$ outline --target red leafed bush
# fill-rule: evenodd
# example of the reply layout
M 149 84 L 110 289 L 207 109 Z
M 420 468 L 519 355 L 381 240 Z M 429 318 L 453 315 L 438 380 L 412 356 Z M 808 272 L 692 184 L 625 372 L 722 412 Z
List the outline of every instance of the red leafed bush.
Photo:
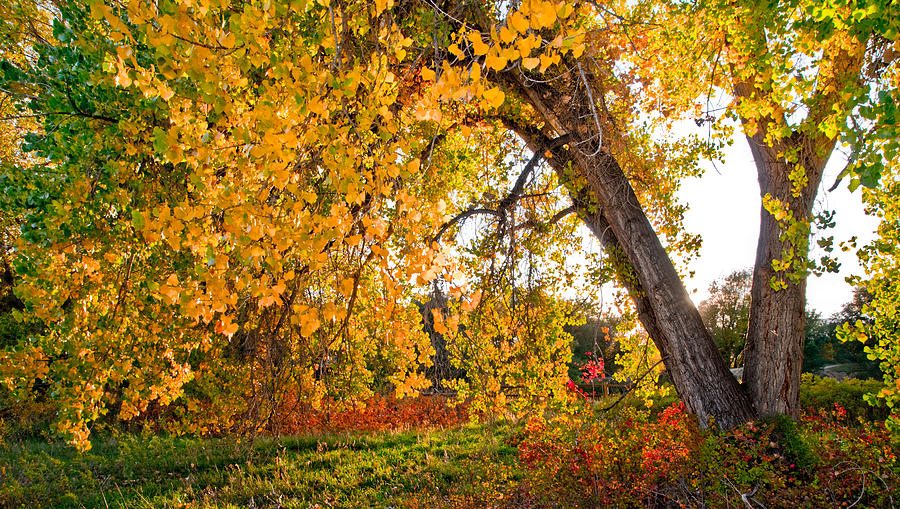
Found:
M 678 475 L 690 451 L 687 445 L 697 441 L 696 433 L 684 411 L 683 405 L 679 403 L 664 411 L 660 418 L 655 420 L 648 419 L 646 413 L 626 410 L 621 421 L 600 420 L 573 427 L 561 426 L 540 420 L 529 421 L 518 445 L 519 457 L 526 470 L 526 476 L 533 495 L 545 502 L 557 501 L 565 506 L 617 506 L 643 503 L 672 475 Z
M 832 410 L 809 413 L 797 423 L 787 417 L 749 424 L 724 432 L 699 429 L 680 403 L 668 407 L 658 417 L 630 407 L 613 416 L 530 421 L 514 439 L 523 475 L 517 494 L 525 492 L 534 507 L 803 507 L 892 507 L 900 504 L 893 494 L 900 485 L 900 463 L 897 456 L 897 441 L 881 422 L 852 421 L 839 404 Z
M 468 420 L 468 413 L 464 404 L 449 406 L 447 397 L 437 396 L 421 396 L 413 398 L 398 399 L 392 396 L 376 396 L 346 408 L 333 401 L 325 401 L 318 410 L 296 401 L 294 395 L 290 395 L 281 403 L 274 427 L 277 434 L 287 435 L 324 432 L 373 431 L 398 430 L 416 428 L 443 428 L 460 424 Z

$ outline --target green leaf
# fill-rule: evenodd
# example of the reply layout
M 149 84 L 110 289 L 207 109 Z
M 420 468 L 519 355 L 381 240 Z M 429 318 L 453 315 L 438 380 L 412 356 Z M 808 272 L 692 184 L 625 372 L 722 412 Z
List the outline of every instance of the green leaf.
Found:
M 162 129 L 158 127 L 154 127 L 153 132 L 153 145 L 154 149 L 158 154 L 162 155 L 166 153 L 168 149 L 168 142 L 166 134 Z
M 131 213 L 133 227 L 137 230 L 142 230 L 145 225 L 145 219 L 140 211 L 134 208 Z

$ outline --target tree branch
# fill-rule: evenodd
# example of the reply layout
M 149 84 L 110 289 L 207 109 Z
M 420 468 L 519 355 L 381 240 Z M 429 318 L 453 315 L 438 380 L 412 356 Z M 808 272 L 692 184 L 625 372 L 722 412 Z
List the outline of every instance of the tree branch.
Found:
M 471 208 L 460 213 L 449 221 L 444 223 L 432 239 L 432 242 L 439 242 L 442 235 L 450 228 L 456 224 L 465 220 L 472 216 L 482 214 L 492 215 L 500 217 L 502 213 L 496 210 L 487 208 Z

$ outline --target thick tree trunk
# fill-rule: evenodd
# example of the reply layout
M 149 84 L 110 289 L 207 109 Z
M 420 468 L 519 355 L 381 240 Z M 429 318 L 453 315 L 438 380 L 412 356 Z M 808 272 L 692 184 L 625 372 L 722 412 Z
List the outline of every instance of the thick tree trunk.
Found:
M 727 368 L 650 222 L 644 213 L 630 183 L 615 158 L 604 149 L 592 153 L 577 149 L 567 151 L 575 176 L 584 180 L 585 189 L 597 199 L 602 216 L 608 223 L 608 232 L 614 236 L 637 277 L 639 287 L 645 291 L 646 301 L 637 303 L 649 307 L 641 317 L 655 317 L 656 332 L 652 338 L 667 358 L 666 366 L 681 397 L 690 411 L 696 414 L 702 426 L 712 419 L 718 427 L 728 428 L 750 420 L 755 415 L 749 398 Z M 571 96 L 537 83 L 524 83 L 520 81 L 514 83 L 520 93 L 558 134 L 572 136 L 572 146 L 589 146 L 591 141 L 597 139 L 597 131 L 583 120 L 592 114 L 584 104 L 575 104 Z
M 814 200 L 827 158 L 816 154 L 815 147 L 809 147 L 806 138 L 798 133 L 783 141 L 783 146 L 773 148 L 765 143 L 764 136 L 761 132 L 748 139 L 758 171 L 761 197 L 776 200 L 788 206 L 791 216 L 780 223 L 763 205 L 761 209 L 760 230 L 752 284 L 750 318 L 744 356 L 743 382 L 760 416 L 796 414 L 803 353 L 805 322 L 806 265 L 809 242 L 809 228 Z M 801 164 L 808 182 L 802 187 L 796 187 L 788 176 L 798 166 L 779 157 L 788 149 L 799 149 Z M 775 264 L 785 260 L 786 255 L 793 256 L 793 264 L 785 271 L 776 270 Z M 796 234 L 786 235 L 784 229 L 795 223 Z M 821 148 L 831 153 L 831 146 Z
M 579 164 L 579 168 L 589 167 L 586 175 L 589 189 L 599 197 L 603 214 L 637 277 L 639 288 L 644 290 L 650 308 L 646 314 L 655 316 L 659 339 L 657 343 L 668 359 L 667 367 L 682 399 L 704 424 L 711 417 L 719 426 L 730 427 L 744 422 L 753 416 L 752 405 L 726 366 L 664 249 L 616 160 L 607 154 L 590 158 L 577 153 L 574 158 Z

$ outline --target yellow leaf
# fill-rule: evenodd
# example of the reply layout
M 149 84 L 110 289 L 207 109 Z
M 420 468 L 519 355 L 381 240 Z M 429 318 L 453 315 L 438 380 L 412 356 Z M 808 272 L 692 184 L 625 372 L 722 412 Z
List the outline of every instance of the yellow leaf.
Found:
M 389 7 L 389 5 L 393 3 L 392 0 L 375 0 L 376 10 L 376 14 L 380 14 Z
M 230 317 L 226 316 L 219 321 L 216 326 L 216 332 L 224 334 L 230 337 L 234 335 L 237 331 L 239 327 L 237 323 L 233 322 Z
M 502 49 L 501 54 L 504 57 L 509 61 L 514 61 L 520 58 L 519 52 L 514 46 L 510 46 Z
M 502 42 L 506 44 L 511 44 L 515 40 L 516 36 L 509 28 L 505 26 L 500 29 L 499 33 L 499 37 Z
M 550 27 L 555 23 L 557 14 L 555 5 L 551 2 L 544 1 L 538 3 L 533 9 L 530 18 L 532 28 L 538 30 L 544 27 Z
M 435 81 L 436 74 L 435 71 L 427 67 L 423 67 L 420 72 L 422 78 L 427 81 Z
M 317 330 L 318 330 L 321 324 L 319 320 L 315 315 L 305 314 L 300 317 L 301 323 L 300 332 L 303 337 L 308 337 L 312 334 Z
M 126 68 L 124 66 L 120 68 L 115 78 L 117 84 L 123 87 L 128 87 L 131 85 L 132 81 Z
M 490 48 L 488 45 L 483 42 L 482 37 L 480 32 L 474 31 L 469 33 L 468 40 L 473 44 L 473 51 L 476 56 L 481 56 L 487 54 Z
M 540 62 L 540 58 L 535 57 L 522 58 L 522 64 L 527 70 L 531 70 L 537 67 Z
M 546 54 L 541 54 L 540 57 L 540 71 L 543 72 L 551 65 L 552 65 L 552 58 Z
M 564 19 L 569 17 L 574 11 L 574 7 L 569 1 L 563 0 L 557 4 L 557 14 L 560 19 Z
M 524 38 L 520 38 L 517 42 L 517 47 L 522 58 L 526 58 L 530 56 L 532 50 L 538 45 L 538 41 L 532 34 L 528 37 Z
M 476 63 L 472 66 L 470 76 L 470 80 L 474 83 L 478 83 L 481 79 L 481 70 L 480 65 Z
M 485 62 L 490 68 L 496 71 L 500 71 L 504 69 L 507 63 L 507 59 L 501 55 L 495 54 L 493 52 L 486 57 Z
M 159 90 L 159 95 L 163 100 L 167 101 L 174 96 L 174 91 L 170 88 L 164 84 L 161 84 Z
M 355 284 L 355 280 L 352 278 L 346 278 L 341 281 L 341 287 L 340 291 L 344 296 L 348 297 L 352 294 Z
M 570 50 L 574 58 L 578 58 L 582 55 L 585 50 L 585 33 L 577 33 L 572 39 L 572 44 Z
M 231 32 L 221 39 L 221 46 L 225 48 L 233 48 L 235 44 L 236 40 L 235 33 Z
M 432 120 L 439 123 L 442 118 L 442 111 L 432 105 L 426 105 L 420 103 L 414 112 L 414 115 L 417 120 L 423 121 Z
M 448 331 L 443 321 L 443 317 L 441 313 L 436 309 L 432 309 L 433 327 L 435 331 L 442 335 L 446 335 Z
M 528 31 L 529 25 L 527 21 L 521 13 L 517 11 L 510 15 L 507 21 L 509 26 L 510 26 L 519 33 L 524 34 Z
M 476 308 L 480 302 L 483 293 L 479 290 L 474 293 L 470 299 L 462 303 L 462 310 L 465 312 L 470 312 Z
M 322 309 L 322 314 L 323 318 L 327 320 L 334 321 L 340 320 L 344 317 L 346 313 L 346 309 L 341 308 L 333 303 L 329 302 L 324 305 Z
M 504 102 L 505 96 L 504 92 L 497 87 L 492 88 L 484 91 L 483 97 L 491 107 L 498 108 Z

